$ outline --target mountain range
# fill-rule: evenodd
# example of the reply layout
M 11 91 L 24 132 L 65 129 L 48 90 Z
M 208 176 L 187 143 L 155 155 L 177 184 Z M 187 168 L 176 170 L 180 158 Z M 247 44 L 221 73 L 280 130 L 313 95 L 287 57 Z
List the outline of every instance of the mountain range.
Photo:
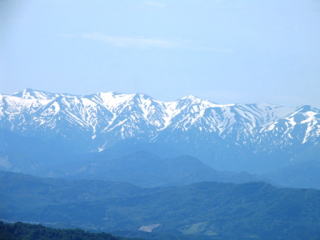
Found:
M 187 155 L 194 156 L 210 167 L 225 171 L 244 171 L 256 174 L 265 174 L 306 162 L 319 161 L 320 151 L 320 109 L 309 105 L 294 107 L 266 104 L 219 104 L 192 96 L 187 96 L 175 101 L 160 101 L 143 94 L 125 94 L 113 92 L 105 92 L 89 95 L 78 95 L 54 93 L 29 89 L 11 95 L 5 94 L 0 95 L 0 168 L 4 170 L 32 173 L 39 172 L 43 166 L 55 172 L 54 165 L 75 165 L 79 159 L 109 159 L 120 158 L 132 153 L 141 152 L 149 152 L 159 156 L 163 159 L 172 159 Z
M 19 133 L 27 134 L 44 133 L 52 131 L 58 135 L 70 138 L 75 134 L 72 130 L 76 129 L 78 133 L 91 139 L 92 143 L 89 149 L 93 151 L 102 151 L 118 141 L 131 138 L 142 138 L 147 141 L 156 142 L 164 138 L 169 133 L 181 133 L 197 132 L 201 134 L 226 140 L 231 139 L 237 144 L 246 145 L 252 143 L 257 144 L 268 142 L 272 138 L 271 145 L 278 145 L 303 144 L 315 142 L 319 139 L 320 134 L 319 119 L 320 109 L 307 105 L 295 108 L 266 104 L 218 104 L 192 96 L 186 96 L 176 101 L 164 102 L 142 94 L 123 94 L 111 92 L 104 92 L 96 94 L 83 96 L 76 95 L 51 93 L 29 89 L 25 89 L 21 92 L 11 95 L 0 95 L 0 112 L 1 128 L 6 128 Z
M 248 239 L 267 240 L 272 239 L 283 240 L 320 239 L 320 191 L 309 189 L 299 189 L 277 188 L 265 183 L 258 182 L 239 184 L 204 182 L 189 185 L 151 188 L 141 188 L 126 183 L 86 180 L 71 180 L 48 178 L 39 178 L 26 175 L 4 172 L 0 172 L 0 217 L 7 221 L 20 221 L 43 224 L 53 227 L 81 228 L 93 231 L 107 231 L 121 236 L 140 237 L 144 239 L 201 239 L 230 240 L 235 239 L 244 240 Z
M 73 95 L 26 89 L 16 94 L 0 94 L 0 218 L 5 221 L 20 221 L 43 224 L 53 227 L 83 228 L 92 231 L 107 231 L 116 235 L 154 240 L 171 239 L 214 239 L 218 240 L 245 239 L 319 239 L 320 192 L 309 188 L 320 188 L 320 109 L 309 105 L 293 107 L 267 104 L 219 104 L 192 96 L 184 97 L 175 101 L 164 102 L 143 94 L 124 94 L 112 92 L 105 92 L 89 95 Z M 305 188 L 301 189 L 284 188 L 278 185 Z M 40 228 L 48 233 L 54 230 Z M 26 229 L 35 227 L 26 224 Z M 87 233 L 77 231 L 80 236 Z

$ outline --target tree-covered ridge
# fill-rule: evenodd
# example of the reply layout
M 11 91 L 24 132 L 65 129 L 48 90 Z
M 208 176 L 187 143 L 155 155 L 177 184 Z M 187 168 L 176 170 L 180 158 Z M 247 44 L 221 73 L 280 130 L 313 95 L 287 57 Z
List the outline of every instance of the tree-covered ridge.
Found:
M 127 238 L 116 237 L 106 233 L 91 233 L 78 229 L 56 229 L 45 227 L 41 225 L 28 224 L 19 222 L 12 224 L 0 222 L 0 240 L 126 240 Z
M 8 173 L 0 173 L 0 218 L 10 221 L 36 222 L 50 224 L 50 226 L 72 228 L 76 227 L 98 231 L 111 232 L 132 232 L 139 233 L 139 229 L 145 229 L 153 225 L 157 225 L 151 234 L 156 234 L 155 238 L 150 238 L 150 233 L 146 239 L 161 239 L 158 234 L 173 234 L 185 237 L 179 239 L 189 239 L 189 235 L 196 239 L 233 240 L 247 239 L 266 240 L 299 240 L 303 239 L 320 240 L 320 191 L 309 189 L 300 189 L 278 188 L 268 184 L 260 182 L 243 184 L 234 184 L 207 182 L 175 187 L 141 188 L 126 184 L 97 181 L 75 181 L 38 178 L 25 175 Z M 125 235 L 116 234 L 128 237 L 139 237 L 142 235 L 132 234 Z M 168 237 L 163 239 L 176 239 Z

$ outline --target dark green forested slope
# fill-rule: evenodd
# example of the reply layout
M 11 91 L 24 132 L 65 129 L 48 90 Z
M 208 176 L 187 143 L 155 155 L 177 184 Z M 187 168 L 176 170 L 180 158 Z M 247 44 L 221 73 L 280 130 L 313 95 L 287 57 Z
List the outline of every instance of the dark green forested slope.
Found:
M 39 225 L 28 224 L 19 222 L 14 224 L 11 224 L 0 222 L 0 240 L 124 240 L 128 238 L 122 238 L 113 236 L 109 234 L 103 233 L 91 233 L 78 229 L 74 229 L 70 230 L 66 229 L 55 229 L 46 227 Z
M 12 221 L 38 222 L 56 226 L 71 227 L 79 227 L 97 231 L 138 233 L 139 227 L 157 225 L 152 234 L 175 234 L 189 236 L 199 236 L 194 239 L 206 237 L 210 239 L 229 240 L 239 239 L 278 240 L 315 240 L 320 239 L 320 191 L 308 189 L 297 189 L 277 188 L 265 183 L 232 184 L 208 182 L 199 183 L 185 186 L 145 189 L 126 184 L 94 181 L 73 181 L 37 178 L 24 175 L 8 173 L 0 173 L 0 218 Z M 146 235 L 155 239 L 162 239 L 150 234 Z M 127 234 L 127 236 L 141 236 L 136 234 Z

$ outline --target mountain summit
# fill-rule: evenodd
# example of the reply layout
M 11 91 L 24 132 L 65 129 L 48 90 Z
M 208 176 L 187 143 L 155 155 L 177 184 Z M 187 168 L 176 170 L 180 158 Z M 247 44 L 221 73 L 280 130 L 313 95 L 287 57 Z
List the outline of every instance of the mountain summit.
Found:
M 298 145 L 301 152 L 304 148 L 319 147 L 320 129 L 320 109 L 310 106 L 291 108 L 282 106 L 265 104 L 217 104 L 210 101 L 192 96 L 187 96 L 175 101 L 164 102 L 143 94 L 125 94 L 113 92 L 104 92 L 88 95 L 79 95 L 52 93 L 30 89 L 26 89 L 21 92 L 10 95 L 0 95 L 0 127 L 4 140 L 0 145 L 1 156 L 8 156 L 11 149 L 19 143 L 18 139 L 32 138 L 44 145 L 49 142 L 52 146 L 64 145 L 63 149 L 75 149 L 82 152 L 100 152 L 131 143 L 157 146 L 158 152 L 167 152 L 172 148 L 179 153 L 195 155 L 214 167 L 227 169 L 231 162 L 237 162 L 236 170 L 241 164 L 244 169 L 248 162 L 258 157 L 267 162 L 277 161 L 281 162 L 283 158 L 290 159 L 298 154 L 290 148 Z M 277 160 L 272 153 L 282 151 Z

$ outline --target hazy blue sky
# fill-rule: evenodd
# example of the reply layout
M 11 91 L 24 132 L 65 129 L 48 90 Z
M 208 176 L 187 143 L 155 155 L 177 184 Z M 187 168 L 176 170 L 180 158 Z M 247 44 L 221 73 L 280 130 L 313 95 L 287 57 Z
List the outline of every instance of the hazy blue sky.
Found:
M 8 94 L 26 87 L 52 91 L 83 94 L 101 91 L 141 92 L 163 100 L 175 99 L 184 95 L 192 94 L 219 102 L 259 102 L 303 104 L 308 103 L 320 106 L 320 0 L 117 0 L 0 0 L 0 92 Z

